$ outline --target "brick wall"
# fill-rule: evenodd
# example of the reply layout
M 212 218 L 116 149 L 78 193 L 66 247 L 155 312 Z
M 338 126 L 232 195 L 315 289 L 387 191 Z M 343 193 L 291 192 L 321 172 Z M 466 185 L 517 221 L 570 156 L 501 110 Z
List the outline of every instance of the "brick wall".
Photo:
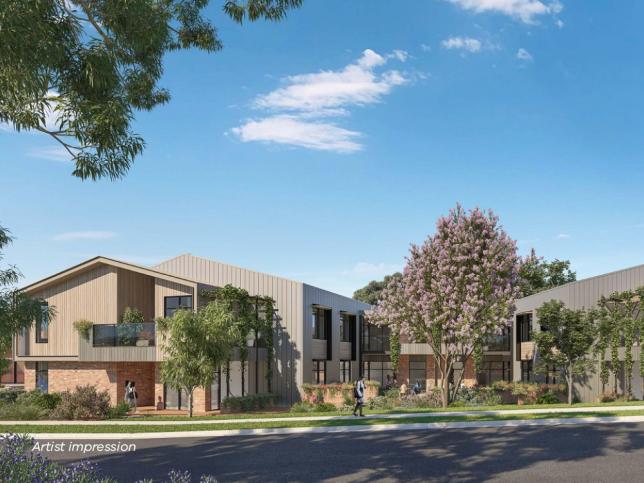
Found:
M 399 359 L 398 370 L 396 376 L 397 381 L 400 385 L 404 383 L 409 386 L 409 355 L 400 355 Z
M 151 406 L 155 405 L 155 397 L 156 393 L 155 382 L 155 362 L 118 362 L 116 365 L 117 376 L 116 385 L 116 401 L 120 401 L 124 400 L 125 392 L 125 380 L 134 381 L 136 385 L 136 391 L 138 396 L 137 403 L 138 406 Z

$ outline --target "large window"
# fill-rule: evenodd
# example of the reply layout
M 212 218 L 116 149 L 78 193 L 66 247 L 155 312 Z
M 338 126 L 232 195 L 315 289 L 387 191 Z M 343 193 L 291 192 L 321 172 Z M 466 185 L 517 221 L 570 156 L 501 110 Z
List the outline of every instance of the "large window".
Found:
M 389 381 L 393 379 L 393 371 L 391 361 L 363 361 L 363 375 L 368 380 L 378 381 L 383 387 L 388 383 L 387 374 L 389 377 Z
M 318 384 L 326 384 L 326 360 L 313 360 L 313 383 Z
M 497 381 L 506 381 L 511 382 L 512 378 L 511 373 L 511 361 L 505 361 L 501 360 L 499 361 L 483 361 L 479 372 L 478 379 L 479 384 L 488 386 Z
M 41 313 L 40 317 L 36 322 L 36 343 L 48 343 L 49 312 L 48 303 L 43 303 L 41 306 Z
M 315 339 L 319 339 L 323 340 L 326 339 L 326 331 L 327 319 L 331 320 L 330 319 L 331 315 L 331 311 L 323 308 L 317 307 L 313 307 L 312 312 L 312 337 Z
M 521 361 L 521 381 L 524 382 L 533 382 L 533 366 L 532 361 Z
M 164 298 L 164 317 L 172 317 L 177 310 L 181 308 L 192 310 L 192 296 L 169 296 Z
M 351 361 L 347 360 L 341 360 L 340 363 L 340 381 L 343 383 L 347 383 L 351 382 Z
M 35 362 L 36 384 L 36 388 L 40 390 L 45 393 L 49 392 L 48 391 L 48 362 Z
M 385 352 L 389 351 L 389 345 L 390 331 L 389 327 L 373 325 L 363 321 L 362 326 L 362 352 Z
M 417 381 L 423 390 L 425 389 L 426 385 L 426 377 L 427 373 L 426 368 L 426 356 L 422 355 L 409 355 L 409 384 L 414 385 Z
M 351 330 L 353 326 L 352 322 L 355 322 L 355 315 L 352 315 L 342 312 L 340 314 L 340 341 L 345 342 L 351 342 L 353 338 Z
M 525 313 L 517 315 L 516 319 L 517 331 L 517 343 L 528 342 L 532 340 L 532 313 Z
M 545 379 L 545 383 L 548 384 L 557 384 L 557 381 L 560 380 L 559 373 L 557 367 L 553 365 L 552 366 L 548 365 L 546 369 Z

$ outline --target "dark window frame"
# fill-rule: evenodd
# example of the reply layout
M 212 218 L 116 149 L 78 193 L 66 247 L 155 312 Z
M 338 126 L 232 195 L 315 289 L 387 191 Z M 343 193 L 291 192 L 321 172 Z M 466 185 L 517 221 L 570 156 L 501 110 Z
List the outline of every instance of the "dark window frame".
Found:
M 49 325 L 49 318 L 48 303 L 44 301 L 41 305 L 41 314 L 40 318 L 36 322 L 35 338 L 35 342 L 40 344 L 43 343 L 48 343 Z M 43 337 L 43 323 L 45 326 L 45 337 Z
M 533 364 L 531 360 L 525 360 L 521 362 L 521 382 L 533 382 L 534 376 Z
M 478 377 L 481 378 L 481 375 L 485 375 L 486 381 L 488 385 L 496 381 L 501 380 L 508 382 L 512 382 L 512 361 L 508 360 L 484 360 L 481 364 L 481 368 L 478 373 Z M 492 374 L 498 374 L 500 371 L 502 379 L 493 379 Z M 500 364 L 500 368 L 492 366 Z
M 351 360 L 340 360 L 340 382 L 343 383 L 347 383 L 351 382 Z
M 516 317 L 516 333 L 517 343 L 530 342 L 532 341 L 533 325 L 533 315 L 530 311 L 526 313 L 518 314 Z
M 313 384 L 326 384 L 326 376 L 327 372 L 326 363 L 327 361 L 323 359 L 313 359 Z M 321 374 L 324 377 L 320 378 Z
M 35 364 L 35 376 L 36 388 L 40 390 L 45 393 L 48 393 L 48 362 L 44 361 L 38 362 L 38 360 Z M 44 373 L 44 379 L 45 383 L 43 389 L 42 379 Z
M 186 309 L 193 310 L 193 295 L 177 295 L 173 296 L 164 296 L 164 317 L 168 318 L 173 316 L 176 311 L 180 309 Z M 168 299 L 178 299 L 177 307 L 168 308 Z M 190 299 L 190 305 L 182 305 L 182 299 Z M 168 311 L 171 310 L 171 313 Z
M 329 316 L 331 311 L 322 307 L 317 306 L 313 306 L 311 314 L 312 334 L 312 338 L 318 340 L 327 340 L 327 326 L 329 323 L 327 320 L 327 316 Z
M 424 390 L 426 387 L 427 373 L 427 361 L 426 356 L 422 355 L 409 355 L 408 379 L 410 385 L 414 385 L 418 379 L 420 383 L 421 387 Z

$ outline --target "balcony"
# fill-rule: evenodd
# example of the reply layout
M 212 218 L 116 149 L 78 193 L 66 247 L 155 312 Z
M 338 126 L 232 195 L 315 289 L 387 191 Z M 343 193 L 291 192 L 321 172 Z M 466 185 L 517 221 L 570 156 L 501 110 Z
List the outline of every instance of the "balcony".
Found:
M 148 323 L 98 324 L 93 325 L 93 347 L 155 347 L 155 322 Z
M 79 361 L 134 362 L 157 361 L 156 336 L 156 327 L 154 322 L 147 323 L 119 324 L 94 324 L 88 338 L 79 335 Z

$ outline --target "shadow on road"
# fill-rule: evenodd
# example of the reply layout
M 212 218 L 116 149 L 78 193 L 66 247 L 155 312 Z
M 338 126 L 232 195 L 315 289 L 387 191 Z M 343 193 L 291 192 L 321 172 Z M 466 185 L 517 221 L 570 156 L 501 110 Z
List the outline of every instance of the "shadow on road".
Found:
M 243 437 L 224 437 L 209 439 L 143 440 L 137 442 L 138 450 L 133 453 L 97 456 L 89 459 L 97 462 L 104 472 L 126 482 L 145 477 L 162 478 L 172 469 L 190 470 L 193 475 L 211 474 L 221 481 L 308 481 L 331 480 L 364 482 L 376 480 L 405 481 L 478 481 L 492 479 L 513 480 L 537 465 L 564 463 L 563 468 L 582 468 L 573 472 L 580 479 L 584 478 L 581 472 L 586 470 L 592 482 L 602 479 L 592 465 L 605 466 L 604 458 L 627 458 L 634 473 L 641 476 L 644 465 L 644 425 L 613 424 L 589 426 L 503 428 L 396 432 L 283 435 Z M 615 482 L 630 478 L 620 462 L 620 468 L 607 469 L 622 478 L 614 478 Z M 552 475 L 542 474 L 541 481 L 549 481 Z M 67 454 L 65 460 L 79 459 Z

